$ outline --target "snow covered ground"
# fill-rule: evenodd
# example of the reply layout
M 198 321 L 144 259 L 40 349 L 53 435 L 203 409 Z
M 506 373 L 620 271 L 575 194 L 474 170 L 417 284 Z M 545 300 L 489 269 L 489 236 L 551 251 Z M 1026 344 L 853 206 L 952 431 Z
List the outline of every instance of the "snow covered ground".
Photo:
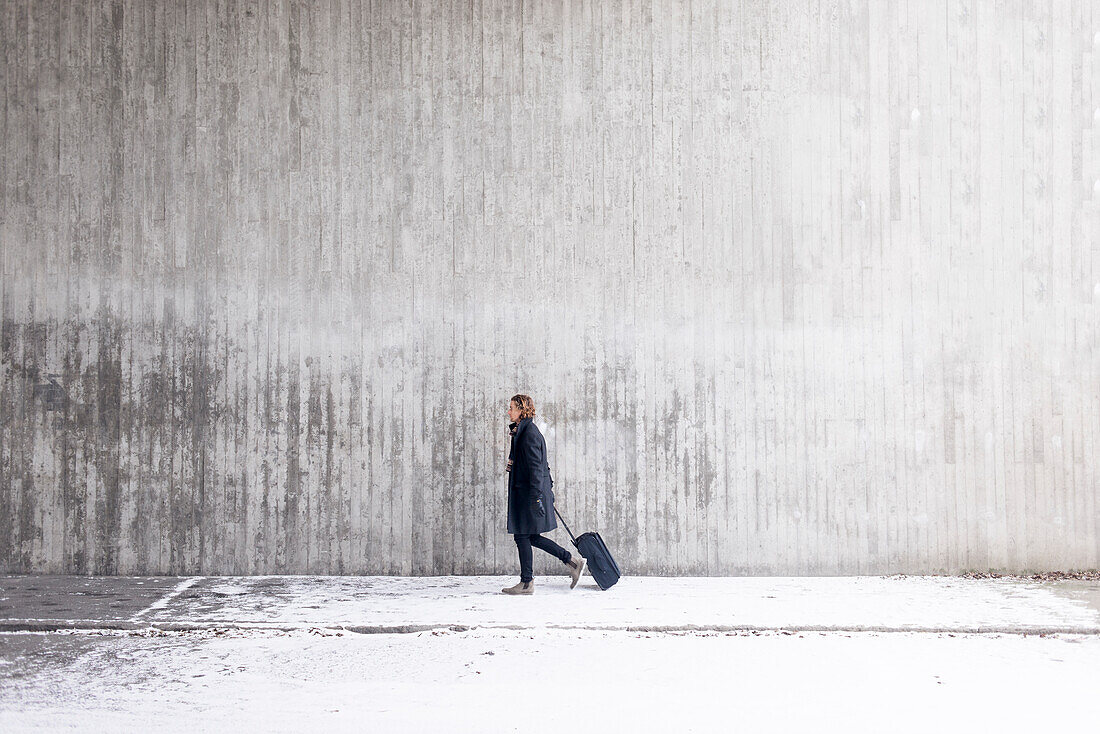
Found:
M 152 578 L 0 577 L 0 629 L 29 629 L 19 622 L 52 623 L 52 627 L 199 628 L 222 625 L 241 627 L 343 627 L 365 632 L 452 625 L 507 628 L 666 629 L 737 629 L 982 631 L 1021 632 L 1100 632 L 1100 582 L 1034 582 L 1015 578 L 977 579 L 930 576 L 852 577 L 625 577 L 609 591 L 601 591 L 587 575 L 570 591 L 567 576 L 538 577 L 534 596 L 515 597 L 499 594 L 500 588 L 514 584 L 515 578 L 491 576 L 405 577 L 333 577 L 299 576 Z M 1095 600 L 1086 595 L 1095 586 Z
M 1100 717 L 1100 584 L 1093 582 L 1042 583 L 1008 579 L 916 577 L 680 579 L 628 578 L 606 593 L 587 583 L 570 592 L 564 577 L 540 579 L 532 597 L 504 597 L 498 589 L 515 581 L 504 577 L 285 577 L 105 580 L 67 577 L 7 577 L 0 581 L 0 687 L 0 731 L 298 731 L 447 732 L 678 731 L 873 732 L 1093 730 Z
M 515 581 L 499 577 L 467 577 L 260 577 L 213 579 L 180 598 L 172 608 L 153 611 L 143 618 L 153 621 L 169 619 L 214 623 L 222 621 L 377 626 L 417 625 L 520 626 L 587 628 L 691 627 L 810 628 L 814 627 L 988 630 L 1100 630 L 1100 610 L 1055 594 L 1044 584 L 1005 579 L 974 580 L 945 577 L 809 577 L 803 578 L 625 577 L 612 590 L 602 591 L 588 578 L 571 591 L 564 576 L 537 580 L 533 597 L 508 597 L 497 592 Z

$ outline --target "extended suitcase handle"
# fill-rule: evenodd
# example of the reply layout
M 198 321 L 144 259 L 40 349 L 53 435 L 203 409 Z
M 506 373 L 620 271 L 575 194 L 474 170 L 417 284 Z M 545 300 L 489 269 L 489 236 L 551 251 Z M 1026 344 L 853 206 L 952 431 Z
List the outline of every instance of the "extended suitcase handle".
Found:
M 570 536 L 573 543 L 576 548 L 577 544 L 576 538 L 568 527 L 564 520 L 558 511 L 555 502 L 555 513 L 565 528 L 567 532 Z

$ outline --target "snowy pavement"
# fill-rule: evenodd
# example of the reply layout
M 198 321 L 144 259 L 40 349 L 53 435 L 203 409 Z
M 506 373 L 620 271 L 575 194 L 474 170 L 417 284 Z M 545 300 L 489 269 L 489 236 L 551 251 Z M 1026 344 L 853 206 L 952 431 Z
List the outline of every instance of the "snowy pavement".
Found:
M 928 576 L 681 578 L 625 577 L 609 591 L 601 591 L 587 575 L 570 591 L 567 576 L 538 578 L 533 597 L 511 597 L 498 592 L 515 580 L 498 576 L 400 577 L 323 577 L 305 576 L 150 578 L 35 576 L 0 577 L 0 631 L 26 631 L 74 628 L 125 629 L 283 628 L 320 627 L 367 632 L 413 631 L 450 626 L 523 629 L 675 630 L 920 631 L 1029 633 L 1052 632 L 1100 634 L 1100 581 L 1040 582 L 1010 578 L 980 579 Z
M 0 576 L 0 731 L 358 731 L 557 732 L 579 727 L 608 731 L 976 731 L 1092 730 L 1100 711 L 1100 582 L 942 577 L 688 578 L 629 577 L 603 593 L 587 577 L 572 591 L 565 577 L 538 577 L 534 597 L 507 597 L 498 592 L 512 577 L 283 577 L 115 578 Z

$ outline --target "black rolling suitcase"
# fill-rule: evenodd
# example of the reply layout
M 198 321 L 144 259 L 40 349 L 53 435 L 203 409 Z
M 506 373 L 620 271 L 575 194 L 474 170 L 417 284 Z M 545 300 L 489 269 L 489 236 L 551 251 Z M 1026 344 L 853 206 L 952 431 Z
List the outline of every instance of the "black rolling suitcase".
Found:
M 587 532 L 578 537 L 574 537 L 555 506 L 555 512 L 565 528 L 578 552 L 587 560 L 587 567 L 591 575 L 602 590 L 606 590 L 615 584 L 621 576 L 621 571 L 598 532 Z

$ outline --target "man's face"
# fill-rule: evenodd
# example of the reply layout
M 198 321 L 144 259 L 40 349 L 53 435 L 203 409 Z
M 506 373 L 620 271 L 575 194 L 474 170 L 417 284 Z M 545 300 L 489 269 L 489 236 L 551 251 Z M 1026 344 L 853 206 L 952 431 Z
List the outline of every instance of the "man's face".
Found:
M 521 412 L 517 405 L 516 405 L 514 401 L 509 402 L 508 416 L 512 422 L 517 422 L 520 418 Z

